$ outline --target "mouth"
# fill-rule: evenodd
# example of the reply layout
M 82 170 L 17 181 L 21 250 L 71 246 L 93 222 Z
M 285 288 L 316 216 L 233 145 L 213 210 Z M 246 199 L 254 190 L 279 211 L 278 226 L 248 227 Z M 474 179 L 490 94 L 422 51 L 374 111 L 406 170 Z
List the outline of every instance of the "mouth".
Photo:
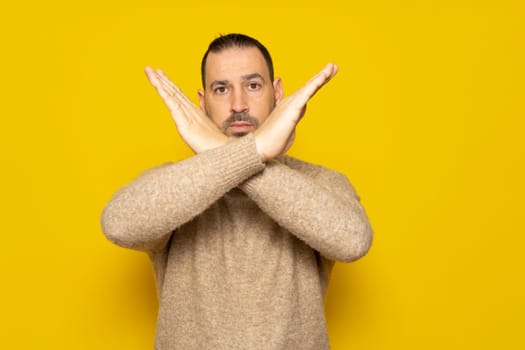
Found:
M 234 132 L 239 132 L 248 131 L 253 128 L 253 125 L 251 123 L 243 121 L 238 121 L 231 124 L 230 124 L 229 128 Z
M 252 116 L 246 112 L 238 112 L 236 113 L 232 113 L 222 124 L 221 130 L 223 130 L 223 133 L 232 136 L 243 136 L 249 133 L 254 131 L 258 127 L 259 123 L 258 119 Z

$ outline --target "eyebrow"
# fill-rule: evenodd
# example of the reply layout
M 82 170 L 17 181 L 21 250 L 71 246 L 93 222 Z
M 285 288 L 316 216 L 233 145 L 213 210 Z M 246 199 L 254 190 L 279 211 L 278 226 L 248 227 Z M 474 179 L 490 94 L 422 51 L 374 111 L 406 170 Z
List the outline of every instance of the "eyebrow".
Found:
M 260 79 L 264 82 L 265 81 L 262 75 L 258 73 L 250 73 L 252 74 L 247 74 L 242 76 L 243 79 L 246 80 L 250 80 L 255 78 L 259 78 Z
M 264 78 L 261 74 L 257 73 L 251 73 L 242 76 L 240 77 L 244 80 L 249 80 L 257 78 L 263 80 L 261 81 L 265 82 Z M 229 80 L 215 80 L 210 84 L 210 88 L 212 89 L 216 86 L 220 86 L 227 85 L 229 82 Z
M 214 89 L 213 88 L 213 87 L 218 85 L 223 86 L 221 85 L 226 85 L 228 84 L 228 80 L 217 80 L 213 81 L 210 85 L 210 88 Z

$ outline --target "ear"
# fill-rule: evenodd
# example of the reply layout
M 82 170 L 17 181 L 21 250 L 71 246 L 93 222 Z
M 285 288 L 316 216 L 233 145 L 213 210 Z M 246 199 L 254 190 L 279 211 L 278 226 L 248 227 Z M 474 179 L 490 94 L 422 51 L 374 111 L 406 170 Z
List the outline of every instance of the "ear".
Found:
M 276 103 L 280 102 L 283 98 L 284 97 L 284 93 L 282 83 L 281 78 L 277 77 L 274 81 L 273 83 L 275 100 Z
M 199 103 L 201 110 L 206 113 L 205 98 L 204 93 L 205 92 L 201 89 L 198 90 L 198 95 Z

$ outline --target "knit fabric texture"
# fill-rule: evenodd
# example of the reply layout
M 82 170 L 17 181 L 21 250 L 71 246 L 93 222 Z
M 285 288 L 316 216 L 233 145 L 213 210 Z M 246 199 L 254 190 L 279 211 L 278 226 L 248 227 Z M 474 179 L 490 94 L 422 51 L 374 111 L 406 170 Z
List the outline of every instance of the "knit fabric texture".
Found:
M 324 296 L 334 261 L 352 261 L 366 254 L 371 243 L 372 232 L 366 215 L 353 188 L 344 175 L 328 169 L 285 156 L 263 163 L 258 155 L 253 134 L 232 139 L 227 144 L 176 163 L 167 164 L 147 171 L 115 194 L 102 213 L 102 228 L 109 240 L 121 246 L 145 251 L 151 259 L 155 273 L 159 302 L 155 349 L 285 349 L 320 350 L 329 348 L 324 312 Z

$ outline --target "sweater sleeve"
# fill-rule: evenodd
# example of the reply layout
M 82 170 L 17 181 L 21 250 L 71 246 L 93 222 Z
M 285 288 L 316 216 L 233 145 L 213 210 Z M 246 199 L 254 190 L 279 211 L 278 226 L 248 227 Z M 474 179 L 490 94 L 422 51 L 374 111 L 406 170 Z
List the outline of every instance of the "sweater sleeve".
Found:
M 147 251 L 153 251 L 162 248 L 168 241 L 173 231 L 202 212 L 227 192 L 248 178 L 264 169 L 265 165 L 258 155 L 252 133 L 244 137 L 230 140 L 227 144 L 176 163 L 172 163 L 146 171 L 135 180 L 117 192 L 103 210 L 101 221 L 103 231 L 109 240 L 124 247 Z
M 264 170 L 239 186 L 263 210 L 279 224 L 314 249 L 318 251 L 327 259 L 347 262 L 355 260 L 366 254 L 371 244 L 372 238 L 372 231 L 364 209 L 359 202 L 359 198 L 345 176 L 339 173 L 326 169 L 315 176 L 309 176 L 276 160 L 268 161 Z

